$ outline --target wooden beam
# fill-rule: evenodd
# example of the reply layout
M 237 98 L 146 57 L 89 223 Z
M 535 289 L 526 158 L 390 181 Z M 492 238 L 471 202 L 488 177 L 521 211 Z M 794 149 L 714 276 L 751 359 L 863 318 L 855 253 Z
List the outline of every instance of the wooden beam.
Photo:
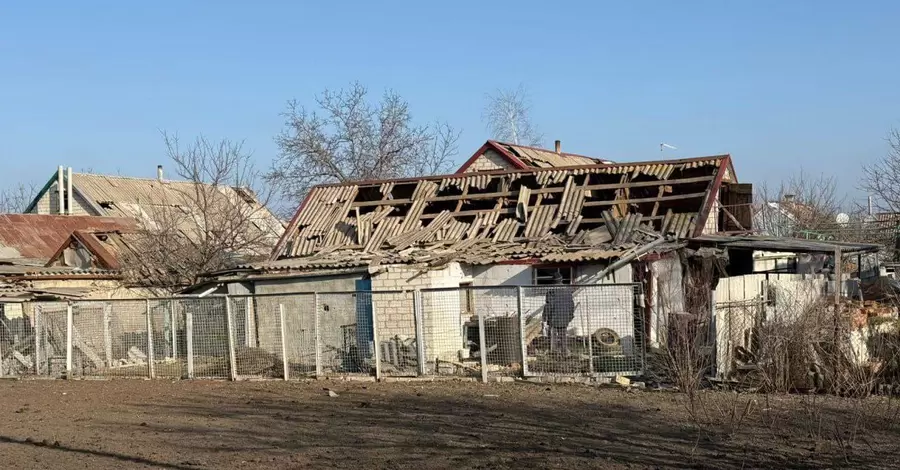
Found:
M 731 221 L 735 223 L 738 228 L 739 231 L 743 231 L 746 230 L 742 225 L 730 211 L 728 211 L 726 207 L 720 204 L 720 208 Z
M 609 206 L 619 204 L 624 204 L 645 203 L 661 201 L 667 201 L 688 199 L 701 198 L 706 196 L 707 192 L 702 192 L 698 193 L 693 193 L 660 197 L 642 198 L 623 200 L 591 201 L 584 202 L 584 206 L 594 207 L 595 206 Z
M 679 184 L 686 184 L 708 182 L 714 180 L 713 176 L 698 177 L 670 180 L 649 181 L 586 185 L 581 186 L 578 188 L 585 191 L 604 190 L 629 189 L 643 187 L 654 187 L 662 185 L 669 186 Z M 519 191 L 504 191 L 499 192 L 454 195 L 446 196 L 436 196 L 426 199 L 426 202 L 438 202 L 468 200 L 479 200 L 506 197 L 518 197 Z M 413 203 L 413 199 L 394 199 L 392 200 L 364 201 L 354 202 L 351 207 L 401 205 Z M 565 190 L 564 186 L 533 189 L 531 194 L 547 194 L 560 193 Z
M 651 217 L 656 216 L 658 212 L 660 204 L 660 202 L 656 201 L 653 208 L 651 213 Z M 663 197 L 667 186 L 662 184 L 659 188 L 657 197 L 659 198 Z

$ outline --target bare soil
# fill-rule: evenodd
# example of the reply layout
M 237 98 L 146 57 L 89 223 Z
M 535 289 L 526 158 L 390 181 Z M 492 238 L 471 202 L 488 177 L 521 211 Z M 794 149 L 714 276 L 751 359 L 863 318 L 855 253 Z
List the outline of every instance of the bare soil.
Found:
M 459 382 L 374 383 L 331 381 L 293 383 L 263 382 L 154 381 L 121 379 L 106 381 L 0 381 L 0 468 L 51 469 L 63 468 L 102 469 L 137 468 L 201 469 L 302 468 L 418 469 L 597 468 L 896 468 L 900 447 L 900 434 L 888 419 L 882 427 L 861 434 L 849 450 L 845 440 L 822 439 L 809 430 L 810 414 L 803 411 L 802 396 L 768 398 L 713 391 L 707 397 L 708 409 L 734 410 L 735 396 L 743 400 L 738 415 L 751 403 L 746 419 L 728 418 L 734 412 L 706 413 L 715 418 L 699 433 L 688 413 L 683 394 L 599 388 L 580 385 L 553 385 L 524 383 L 484 384 Z M 840 417 L 840 406 L 824 411 Z

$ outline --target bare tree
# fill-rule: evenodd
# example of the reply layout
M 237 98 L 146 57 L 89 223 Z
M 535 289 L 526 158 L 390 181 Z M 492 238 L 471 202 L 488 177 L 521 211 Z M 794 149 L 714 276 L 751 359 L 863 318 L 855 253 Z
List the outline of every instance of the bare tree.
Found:
M 24 212 L 36 194 L 37 186 L 33 183 L 24 184 L 20 183 L 13 186 L 0 190 L 0 213 L 20 213 Z
M 516 144 L 540 146 L 543 136 L 534 125 L 531 118 L 531 102 L 527 90 L 521 83 L 516 89 L 498 89 L 487 95 L 487 102 L 483 112 L 483 119 L 491 135 L 495 139 Z
M 261 185 L 261 174 L 254 167 L 250 153 L 243 148 L 243 143 L 224 139 L 215 143 L 201 136 L 183 147 L 177 137 L 164 132 L 163 137 L 169 158 L 174 164 L 176 172 L 184 181 L 167 181 L 167 190 L 158 192 L 158 198 L 145 205 L 153 209 L 140 222 L 139 232 L 126 238 L 129 249 L 125 251 L 124 268 L 132 281 L 145 286 L 167 289 L 196 283 L 203 274 L 231 268 L 238 264 L 266 257 L 276 242 L 282 225 L 266 207 L 270 192 Z
M 900 213 L 900 129 L 894 127 L 889 133 L 887 139 L 889 150 L 886 155 L 873 163 L 863 166 L 863 176 L 861 184 L 861 188 L 873 196 L 873 204 L 881 212 Z
M 275 161 L 266 179 L 281 189 L 286 203 L 291 204 L 290 210 L 314 185 L 354 180 L 417 176 L 448 172 L 458 149 L 457 144 L 460 133 L 447 124 L 420 125 L 413 122 L 408 103 L 395 92 L 387 90 L 377 104 L 370 102 L 367 89 L 357 81 L 347 89 L 336 91 L 326 90 L 315 99 L 318 110 L 311 111 L 294 100 L 289 101 L 285 117 L 285 128 L 276 139 L 282 153 Z
M 811 175 L 801 170 L 799 174 L 790 177 L 781 183 L 775 192 L 763 184 L 757 192 L 753 218 L 754 228 L 767 235 L 783 237 L 801 237 L 822 235 L 834 232 L 836 217 L 844 201 L 838 197 L 836 177 L 823 175 Z

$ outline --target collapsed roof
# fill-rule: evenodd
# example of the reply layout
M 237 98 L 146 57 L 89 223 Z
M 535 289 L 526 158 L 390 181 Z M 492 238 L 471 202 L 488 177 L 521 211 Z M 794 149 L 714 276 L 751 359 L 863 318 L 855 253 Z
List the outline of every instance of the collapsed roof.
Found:
M 582 261 L 620 257 L 635 247 L 662 238 L 672 242 L 701 234 L 722 182 L 736 182 L 729 155 L 689 159 L 642 163 L 585 165 L 559 168 L 471 173 L 443 176 L 324 185 L 313 188 L 298 210 L 265 269 L 314 269 L 400 263 L 413 263 L 437 266 L 450 261 L 483 264 L 523 259 L 539 262 Z

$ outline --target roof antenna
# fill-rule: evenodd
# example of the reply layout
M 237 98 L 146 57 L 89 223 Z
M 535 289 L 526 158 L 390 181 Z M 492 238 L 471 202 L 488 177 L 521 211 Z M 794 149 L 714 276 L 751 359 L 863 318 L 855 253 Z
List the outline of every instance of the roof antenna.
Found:
M 665 149 L 677 150 L 677 147 L 674 146 L 666 143 L 660 143 L 660 149 L 661 153 Z

